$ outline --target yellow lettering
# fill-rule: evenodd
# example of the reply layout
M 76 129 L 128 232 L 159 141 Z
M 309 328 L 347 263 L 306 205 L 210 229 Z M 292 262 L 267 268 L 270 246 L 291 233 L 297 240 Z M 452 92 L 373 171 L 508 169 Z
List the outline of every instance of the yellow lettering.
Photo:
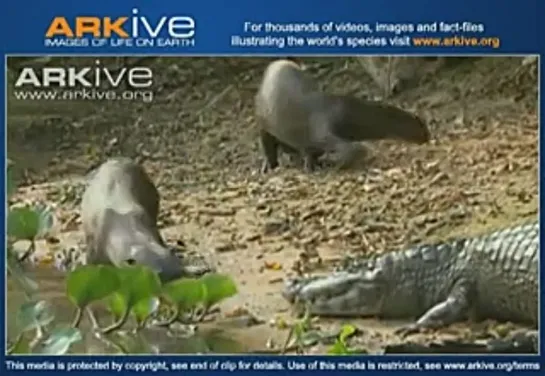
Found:
M 79 38 L 83 37 L 83 35 L 87 33 L 91 33 L 95 37 L 101 37 L 101 32 L 100 28 L 101 22 L 98 17 L 76 17 L 76 36 Z
M 48 39 L 56 35 L 62 35 L 66 37 L 73 37 L 74 34 L 69 25 L 67 21 L 64 17 L 55 17 L 49 26 L 45 35 Z
M 128 38 L 128 34 L 122 27 L 125 22 L 128 18 L 126 17 L 120 17 L 112 21 L 111 17 L 104 17 L 104 33 L 103 37 L 111 37 L 112 32 L 116 34 L 122 38 Z

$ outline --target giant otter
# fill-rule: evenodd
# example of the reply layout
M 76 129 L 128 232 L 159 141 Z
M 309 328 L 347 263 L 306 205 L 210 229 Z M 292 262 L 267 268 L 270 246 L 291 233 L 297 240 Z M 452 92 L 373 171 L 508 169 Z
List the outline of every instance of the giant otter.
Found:
M 357 149 L 355 141 L 390 139 L 398 139 L 416 143 L 424 143 L 430 140 L 429 130 L 419 118 L 399 108 L 379 102 L 372 102 L 345 95 L 328 94 L 319 89 L 317 82 L 294 62 L 289 60 L 276 60 L 267 66 L 255 99 L 255 113 L 260 135 L 261 144 L 265 157 L 263 171 L 276 168 L 278 164 L 278 149 L 292 153 L 297 153 L 303 158 L 305 169 L 309 171 L 314 169 L 318 157 L 327 152 L 337 152 L 340 156 L 339 167 L 344 166 L 352 160 Z
M 141 166 L 127 158 L 111 158 L 92 172 L 88 185 L 83 195 L 81 209 L 82 224 L 88 251 L 87 260 L 93 264 L 113 264 L 117 266 L 136 264 L 146 265 L 158 273 L 160 279 L 164 282 L 180 277 L 186 272 L 181 261 L 172 250 L 167 247 L 157 228 L 157 219 L 159 211 L 159 193 L 152 181 Z

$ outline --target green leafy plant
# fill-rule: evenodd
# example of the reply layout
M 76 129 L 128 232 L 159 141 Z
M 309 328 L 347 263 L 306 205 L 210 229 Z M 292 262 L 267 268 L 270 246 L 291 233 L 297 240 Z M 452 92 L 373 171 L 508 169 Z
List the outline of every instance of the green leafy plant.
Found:
M 289 332 L 281 352 L 283 355 L 289 351 L 294 351 L 299 354 L 305 354 L 305 349 L 318 343 L 326 337 L 324 334 L 314 327 L 311 317 L 307 309 L 302 318 L 291 325 Z
M 349 324 L 343 326 L 338 334 L 328 333 L 323 333 L 313 325 L 313 321 L 307 309 L 306 309 L 302 318 L 291 325 L 289 333 L 281 352 L 283 354 L 289 351 L 294 351 L 299 354 L 304 354 L 306 349 L 311 346 L 315 345 L 319 343 L 328 342 L 334 339 L 334 343 L 327 349 L 327 354 L 332 355 L 339 355 L 362 354 L 367 352 L 351 348 L 347 342 L 348 338 L 356 334 L 357 328 Z
M 150 317 L 158 312 L 163 305 L 170 306 L 174 312 L 162 325 L 172 324 L 179 318 L 181 313 L 190 312 L 200 306 L 206 309 L 237 293 L 236 285 L 229 276 L 218 274 L 210 274 L 197 279 L 181 278 L 162 285 L 156 273 L 144 266 L 128 266 L 119 268 L 107 265 L 82 265 L 67 273 L 65 282 L 67 299 L 77 308 L 71 325 L 56 325 L 52 306 L 46 301 L 38 298 L 38 285 L 26 276 L 21 266 L 22 261 L 35 251 L 35 241 L 39 238 L 47 235 L 53 223 L 53 214 L 45 206 L 17 207 L 8 212 L 8 243 L 6 255 L 8 276 L 25 292 L 27 301 L 19 307 L 16 319 L 16 327 L 19 333 L 14 342 L 8 349 L 9 354 L 35 353 L 48 354 L 66 354 L 74 343 L 81 342 L 83 335 L 79 326 L 86 311 L 93 324 L 94 330 L 100 335 L 108 335 L 126 326 L 128 319 L 132 316 L 136 322 L 136 331 L 144 327 Z M 94 304 L 105 304 L 112 316 L 112 324 L 100 328 L 91 310 Z M 12 245 L 19 240 L 30 241 L 31 245 L 22 258 L 15 254 Z M 112 343 L 121 353 L 139 352 L 146 348 L 143 344 L 130 346 Z M 9 169 L 7 176 L 8 196 L 11 197 L 15 189 Z M 119 332 L 117 338 L 126 340 L 125 336 Z M 28 333 L 35 333 L 34 337 L 29 338 Z
M 38 286 L 35 282 L 26 276 L 21 266 L 21 262 L 34 252 L 36 239 L 47 234 L 52 224 L 52 217 L 50 212 L 43 207 L 17 207 L 9 210 L 7 217 L 7 230 L 6 269 L 8 275 L 24 292 L 27 301 L 19 307 L 16 319 L 16 327 L 19 332 L 14 344 L 8 349 L 8 353 L 31 353 L 47 335 L 46 328 L 52 324 L 55 318 L 52 308 L 47 301 L 41 300 L 37 297 Z M 21 257 L 13 251 L 13 243 L 20 240 L 30 241 L 30 246 Z M 16 188 L 11 179 L 11 168 L 8 168 L 6 179 L 8 200 L 12 196 Z M 34 338 L 28 341 L 26 339 L 27 332 L 35 332 Z
M 329 348 L 327 353 L 333 355 L 345 355 L 356 354 L 361 353 L 361 351 L 355 350 L 350 348 L 347 344 L 347 339 L 351 336 L 356 333 L 357 329 L 352 325 L 346 324 L 341 329 L 341 331 L 338 336 L 333 345 Z

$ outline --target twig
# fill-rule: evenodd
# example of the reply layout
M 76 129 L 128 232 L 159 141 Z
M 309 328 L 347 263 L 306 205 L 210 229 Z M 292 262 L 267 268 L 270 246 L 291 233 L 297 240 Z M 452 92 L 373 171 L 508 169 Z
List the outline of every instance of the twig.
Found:
M 44 336 L 44 331 L 41 325 L 38 325 L 36 328 L 36 335 L 29 344 L 29 348 L 30 352 L 34 352 L 33 351 L 40 342 Z
M 289 345 L 290 342 L 294 334 L 295 326 L 296 325 L 292 325 L 284 343 L 280 351 L 280 354 L 284 355 L 288 349 Z M 296 345 L 291 345 L 296 347 L 298 346 Z
M 176 306 L 173 313 L 167 320 L 161 321 L 153 325 L 163 327 L 167 327 L 174 323 L 177 320 L 180 313 L 180 308 L 177 306 Z
M 32 240 L 30 246 L 18 260 L 19 263 L 22 263 L 27 260 L 30 255 L 34 253 L 35 249 L 35 244 L 34 240 Z
M 125 324 L 129 316 L 130 310 L 126 309 L 122 317 L 118 320 L 105 328 L 100 329 L 99 331 L 103 334 L 107 334 L 112 332 L 118 329 Z
M 77 308 L 76 314 L 72 323 L 72 327 L 75 328 L 76 328 L 80 325 L 82 317 L 83 317 L 83 311 L 81 308 Z
M 98 321 L 94 315 L 94 314 L 90 308 L 88 307 L 85 309 L 88 315 L 91 322 L 92 326 L 94 330 L 98 330 L 100 329 L 99 326 Z

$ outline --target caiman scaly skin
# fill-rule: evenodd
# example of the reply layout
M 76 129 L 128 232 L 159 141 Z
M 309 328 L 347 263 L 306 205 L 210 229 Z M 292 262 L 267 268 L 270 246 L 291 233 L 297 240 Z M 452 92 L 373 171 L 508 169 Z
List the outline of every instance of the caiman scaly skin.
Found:
M 537 327 L 538 307 L 538 288 L 539 226 L 537 221 L 529 224 L 518 225 L 473 238 L 460 238 L 441 243 L 417 246 L 403 251 L 387 253 L 377 258 L 357 261 L 342 270 L 324 277 L 290 279 L 287 283 L 282 295 L 290 302 L 305 305 L 311 314 L 323 316 L 370 316 L 386 318 L 417 318 L 413 328 L 438 328 L 471 317 L 530 324 Z

